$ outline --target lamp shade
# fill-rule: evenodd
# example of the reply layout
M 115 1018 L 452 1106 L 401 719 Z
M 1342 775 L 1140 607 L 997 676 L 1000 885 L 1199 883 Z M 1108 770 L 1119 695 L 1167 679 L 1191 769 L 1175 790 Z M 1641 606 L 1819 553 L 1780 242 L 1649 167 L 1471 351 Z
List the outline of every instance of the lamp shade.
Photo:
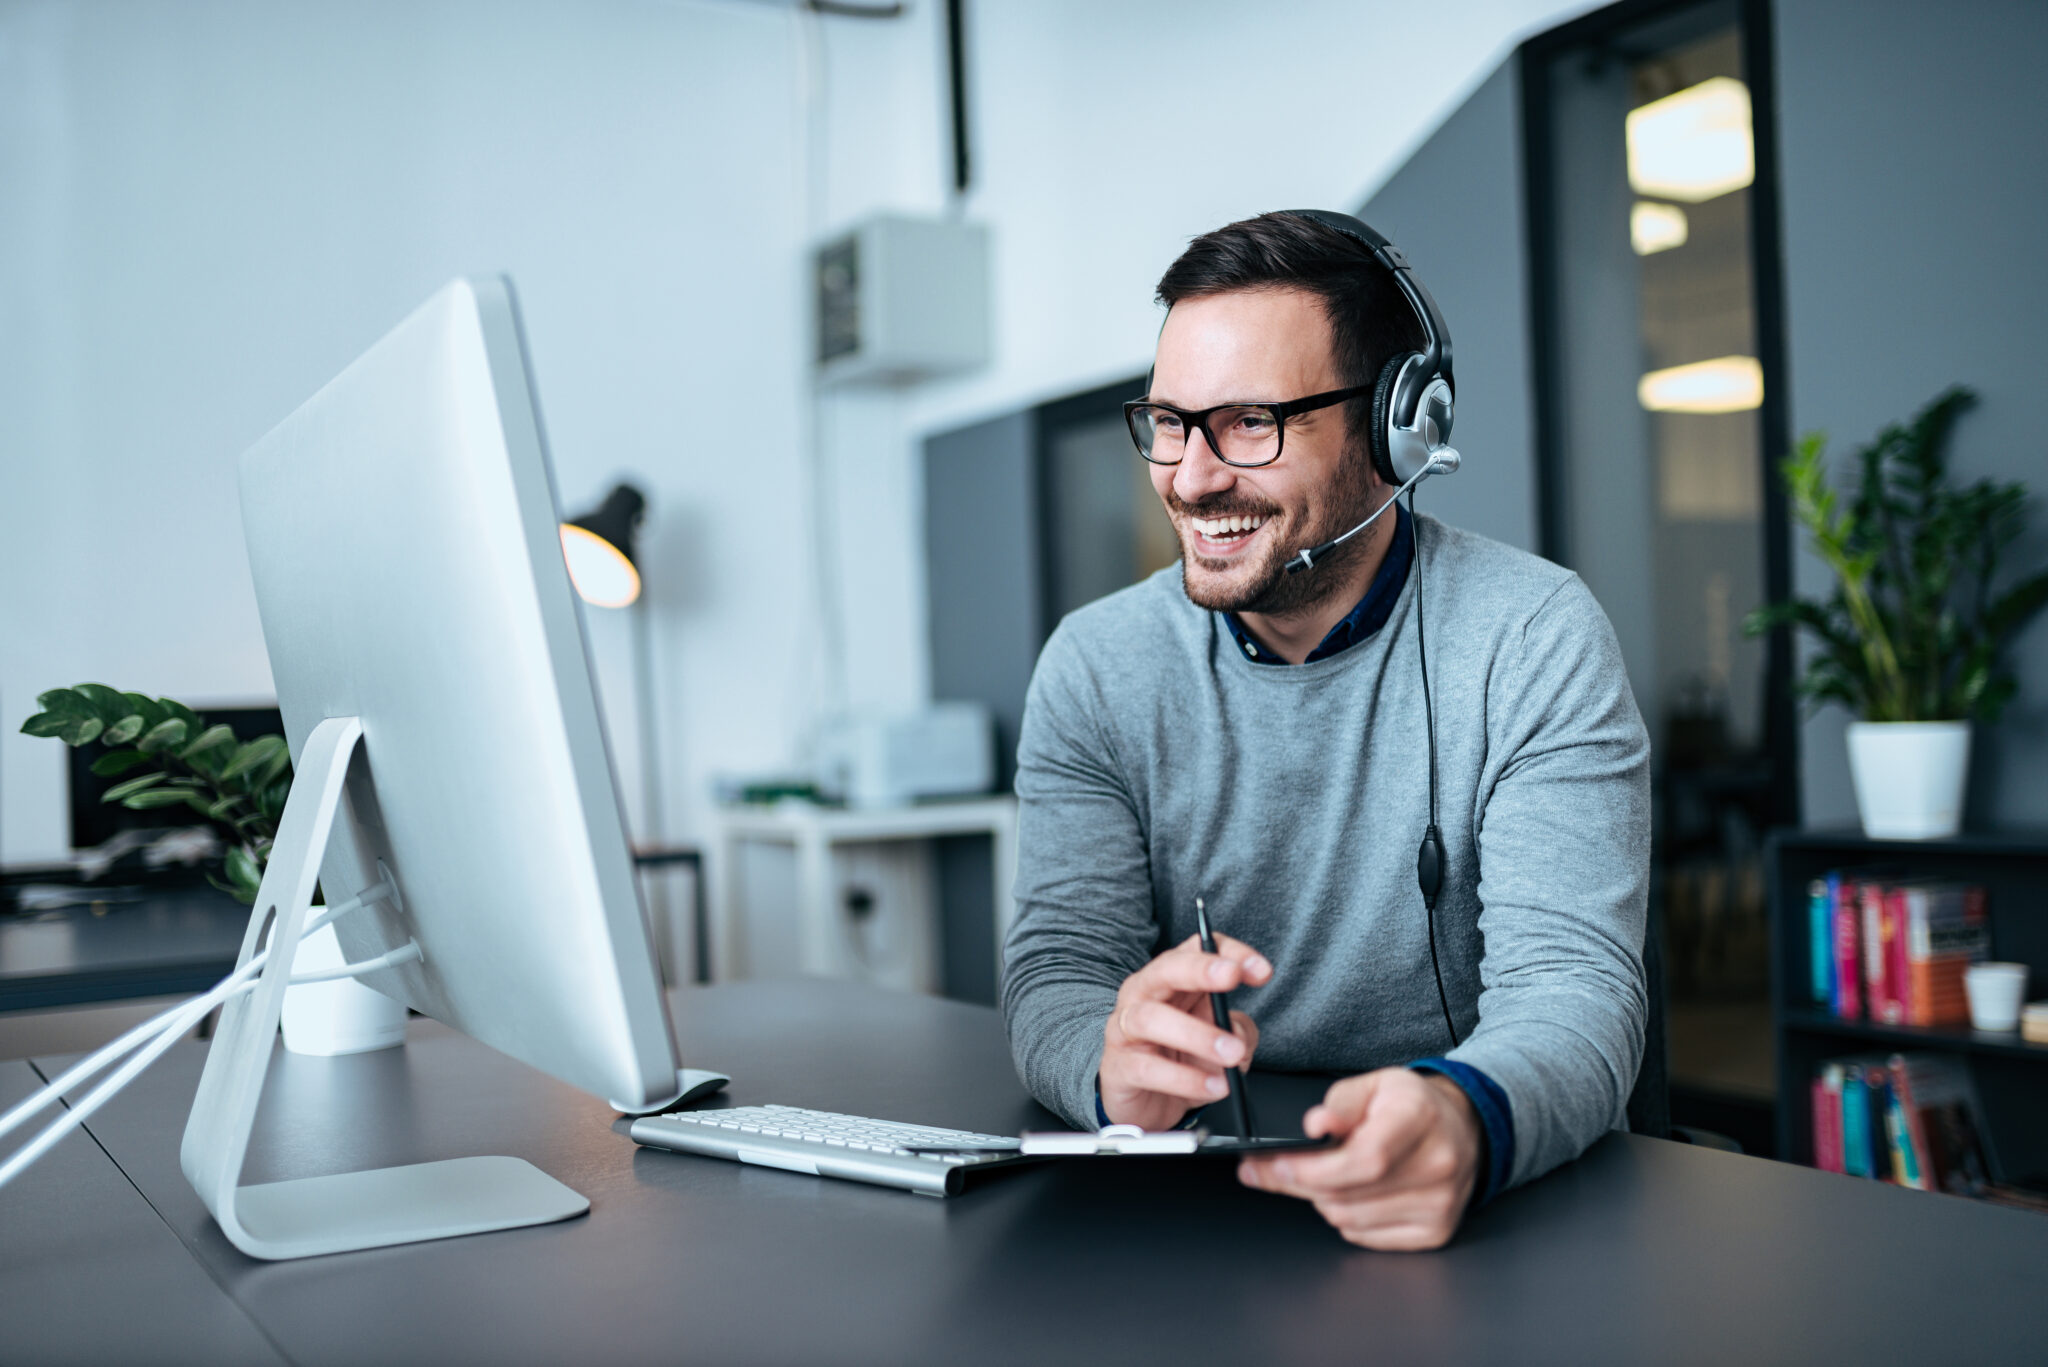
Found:
M 645 496 L 631 483 L 617 485 L 598 507 L 561 524 L 561 540 L 571 579 L 580 596 L 593 606 L 624 607 L 634 602 L 641 593 L 641 580 L 637 566 L 637 535 L 646 510 Z

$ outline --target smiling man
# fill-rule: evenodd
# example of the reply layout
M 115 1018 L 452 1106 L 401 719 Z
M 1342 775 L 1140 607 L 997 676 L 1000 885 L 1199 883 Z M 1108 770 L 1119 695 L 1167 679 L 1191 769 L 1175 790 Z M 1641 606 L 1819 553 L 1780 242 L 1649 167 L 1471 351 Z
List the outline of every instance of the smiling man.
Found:
M 1148 395 L 1129 408 L 1133 438 L 1183 548 L 1181 564 L 1065 618 L 1039 658 L 1020 735 L 1018 912 L 1007 941 L 1003 1004 L 1019 1072 L 1038 1098 L 1076 1123 L 1173 1127 L 1225 1094 L 1229 1066 L 1340 1074 L 1303 1129 L 1342 1141 L 1331 1150 L 1246 1160 L 1245 1183 L 1310 1201 L 1347 1240 L 1374 1248 L 1431 1248 L 1448 1241 L 1467 1209 L 1576 1155 L 1624 1116 L 1642 1053 L 1646 1000 L 1642 959 L 1649 847 L 1648 744 L 1609 624 L 1580 580 L 1555 565 L 1399 507 L 1292 573 L 1287 563 L 1356 527 L 1394 496 L 1384 413 L 1403 360 L 1428 349 L 1423 315 L 1349 220 L 1281 212 L 1230 225 L 1195 240 L 1157 287 L 1167 311 Z M 1419 891 L 1417 841 L 1440 830 L 1442 888 L 1430 906 Z M 1213 958 L 1193 940 L 1196 896 L 1222 934 Z M 1233 1030 L 1215 1028 L 1204 997 L 1231 991 Z

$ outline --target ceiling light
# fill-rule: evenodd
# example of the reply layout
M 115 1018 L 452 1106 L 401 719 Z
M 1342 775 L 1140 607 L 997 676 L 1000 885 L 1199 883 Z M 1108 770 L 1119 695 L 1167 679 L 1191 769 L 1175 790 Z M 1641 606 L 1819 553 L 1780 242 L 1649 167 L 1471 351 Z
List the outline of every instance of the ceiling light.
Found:
M 1631 111 L 1625 119 L 1629 181 L 1636 193 L 1695 203 L 1750 186 L 1755 176 L 1749 92 L 1743 82 L 1725 76 L 1713 78 Z
M 1638 397 L 1643 408 L 1656 412 L 1719 414 L 1754 410 L 1760 406 L 1763 394 L 1763 379 L 1759 362 L 1751 356 L 1727 356 L 1649 372 L 1639 380 Z
M 1684 245 L 1688 238 L 1688 221 L 1684 211 L 1676 205 L 1638 200 L 1633 206 L 1630 219 L 1631 241 L 1636 255 L 1646 256 Z

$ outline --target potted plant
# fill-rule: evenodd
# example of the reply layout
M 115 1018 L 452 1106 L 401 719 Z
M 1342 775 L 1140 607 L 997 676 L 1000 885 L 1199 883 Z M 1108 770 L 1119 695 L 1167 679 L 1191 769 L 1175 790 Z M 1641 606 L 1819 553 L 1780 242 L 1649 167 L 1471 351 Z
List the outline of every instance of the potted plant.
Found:
M 1904 425 L 1889 425 L 1857 453 L 1858 485 L 1844 497 L 1828 481 L 1822 432 L 1807 434 L 1781 468 L 1795 516 L 1836 579 L 1826 600 L 1796 598 L 1758 608 L 1743 623 L 1750 636 L 1787 624 L 1806 630 L 1818 644 L 1795 686 L 1812 706 L 1838 702 L 1856 714 L 1847 735 L 1852 776 L 1865 833 L 1874 838 L 1930 839 L 1954 835 L 1960 829 L 1971 722 L 1994 722 L 2017 686 L 2003 658 L 2006 645 L 2048 601 L 2048 570 L 1994 592 L 2001 555 L 2023 528 L 2027 495 L 2022 483 L 1985 480 L 1958 486 L 1948 476 L 1946 445 L 1958 415 L 1976 400 L 1967 388 L 1951 387 Z
M 101 798 L 137 810 L 185 807 L 229 832 L 223 879 L 209 879 L 246 905 L 254 905 L 293 779 L 286 739 L 274 733 L 241 743 L 226 725 L 211 725 L 186 704 L 88 683 L 40 694 L 39 711 L 22 725 L 23 733 L 60 739 L 73 748 L 97 744 L 105 749 L 91 768 L 100 777 L 121 778 Z M 281 1019 L 287 1047 L 298 1053 L 329 1055 L 389 1047 L 404 1042 L 405 1007 L 356 981 L 339 980 L 290 986 L 286 991 Z M 294 970 L 306 972 L 339 968 L 346 961 L 331 924 L 302 939 L 294 956 Z
M 208 726 L 198 713 L 181 703 L 88 683 L 44 692 L 38 698 L 39 711 L 20 727 L 24 734 L 61 739 L 74 748 L 97 743 L 105 750 L 90 767 L 98 777 L 124 777 L 101 796 L 134 810 L 185 807 L 228 831 L 224 881 L 213 880 L 247 906 L 254 903 L 291 782 L 290 760 L 284 736 L 272 734 L 241 743 L 227 725 Z

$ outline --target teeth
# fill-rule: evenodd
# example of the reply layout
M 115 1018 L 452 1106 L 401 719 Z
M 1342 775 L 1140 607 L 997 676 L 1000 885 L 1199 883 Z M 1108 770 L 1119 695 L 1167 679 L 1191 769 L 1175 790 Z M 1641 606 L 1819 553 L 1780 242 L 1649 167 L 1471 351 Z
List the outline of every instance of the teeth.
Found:
M 1192 518 L 1195 529 L 1204 536 L 1215 537 L 1250 532 L 1262 525 L 1265 518 L 1261 515 L 1231 516 L 1213 519 Z

